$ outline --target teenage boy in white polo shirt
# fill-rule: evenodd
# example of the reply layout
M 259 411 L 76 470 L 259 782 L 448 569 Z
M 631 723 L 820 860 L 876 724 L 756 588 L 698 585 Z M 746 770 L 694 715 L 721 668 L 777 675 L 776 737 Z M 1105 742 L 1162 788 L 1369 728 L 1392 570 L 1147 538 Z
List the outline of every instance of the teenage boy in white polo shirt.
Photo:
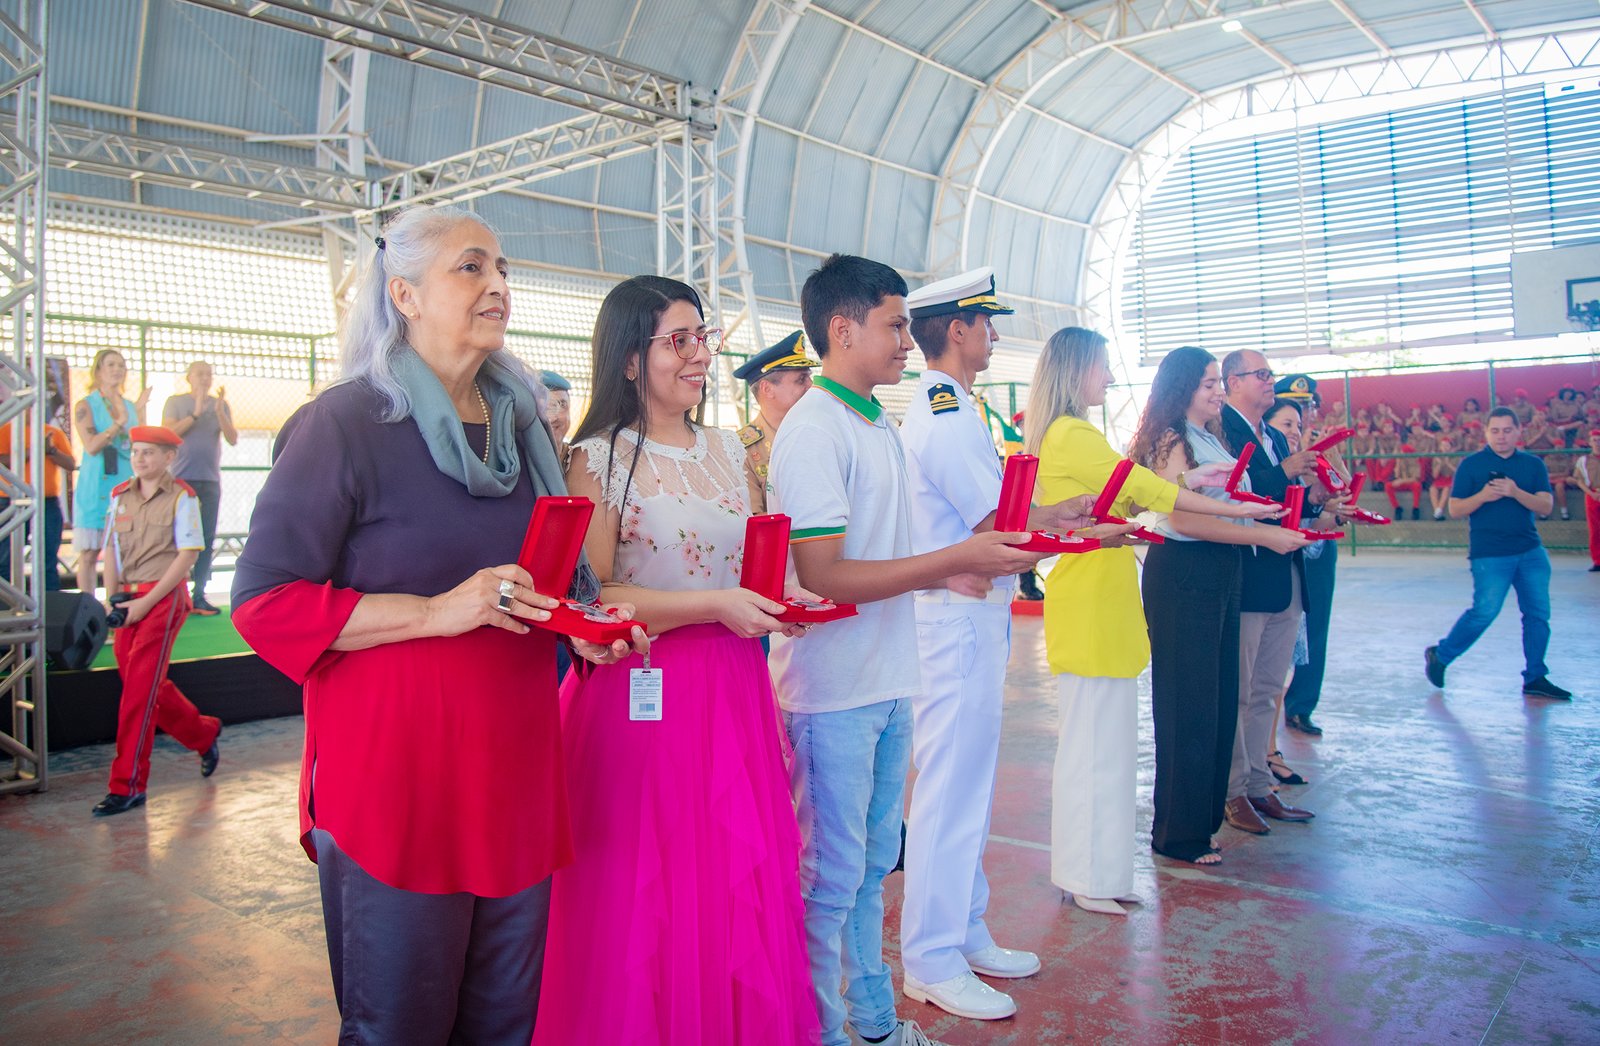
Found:
M 1029 568 L 1041 557 L 1007 546 L 1025 535 L 987 532 L 935 552 L 912 555 L 905 452 L 893 421 L 871 394 L 877 385 L 898 383 L 912 349 L 904 281 L 892 268 L 862 258 L 835 254 L 807 279 L 801 295 L 805 333 L 822 359 L 821 374 L 787 416 L 777 436 L 769 468 L 769 509 L 791 516 L 794 566 L 802 586 L 835 600 L 859 604 L 859 616 L 820 626 L 801 640 L 774 636 L 771 664 L 794 755 L 791 774 L 803 844 L 801 877 L 809 955 L 825 1046 L 847 1046 L 846 1017 L 864 1042 L 916 1046 L 928 1041 L 914 1022 L 897 1020 L 890 972 L 882 959 L 882 882 L 898 855 L 903 795 L 911 744 L 911 697 L 921 686 L 912 591 L 940 586 L 955 575 L 1008 576 Z

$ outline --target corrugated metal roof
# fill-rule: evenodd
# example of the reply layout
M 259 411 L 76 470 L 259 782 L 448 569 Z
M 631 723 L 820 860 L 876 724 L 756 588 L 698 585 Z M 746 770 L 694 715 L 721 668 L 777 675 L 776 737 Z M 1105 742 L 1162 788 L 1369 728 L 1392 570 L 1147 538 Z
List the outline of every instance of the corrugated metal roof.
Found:
M 991 80 L 1058 22 L 1039 0 L 821 0 L 803 15 L 779 61 L 756 130 L 745 218 L 750 234 L 800 249 L 751 244 L 750 259 L 759 295 L 791 300 L 823 250 L 861 251 L 912 272 L 926 269 L 938 182 L 981 93 L 976 81 Z M 1330 2 L 1263 7 L 1241 0 L 1224 5 L 1266 48 L 1214 23 L 1168 32 L 1066 64 L 1029 99 L 1052 118 L 1019 112 L 992 145 L 981 187 L 1015 206 L 979 199 L 970 219 L 970 252 L 997 264 L 1016 293 L 1042 298 L 1015 321 L 1034 336 L 1066 315 L 1082 266 L 1084 231 L 1066 220 L 1089 221 L 1128 154 L 1102 140 L 1134 148 L 1192 102 L 1190 90 L 1213 91 L 1282 72 L 1267 48 L 1293 63 L 1319 63 L 1376 53 L 1369 38 Z M 57 95 L 270 134 L 306 134 L 316 129 L 321 41 L 177 0 L 137 2 L 53 0 L 51 84 Z M 655 265 L 654 221 L 593 206 L 648 213 L 657 206 L 653 156 L 642 154 L 539 181 L 531 189 L 555 200 L 509 195 L 479 199 L 474 206 L 503 229 L 512 255 L 546 265 L 630 274 Z M 450 0 L 457 5 L 691 80 L 707 91 L 720 85 L 757 0 Z M 371 62 L 367 108 L 369 137 L 382 157 L 407 164 L 433 161 L 577 114 L 567 106 L 380 56 Z M 1482 28 L 1461 0 L 1346 0 L 1346 6 L 1391 48 L 1482 37 Z M 1593 0 L 1474 0 L 1486 20 L 1500 30 L 1600 17 Z M 146 204 L 234 218 L 269 220 L 291 214 L 284 208 L 145 185 L 136 194 Z M 309 165 L 313 154 L 302 144 L 254 143 L 142 120 L 138 133 Z M 55 169 L 49 181 L 56 192 L 125 202 L 136 195 L 126 182 Z M 55 118 L 126 131 L 127 118 L 58 106 Z M 1052 5 L 1094 25 L 1106 24 L 1106 0 Z M 1178 9 L 1167 0 L 1139 0 L 1146 11 Z

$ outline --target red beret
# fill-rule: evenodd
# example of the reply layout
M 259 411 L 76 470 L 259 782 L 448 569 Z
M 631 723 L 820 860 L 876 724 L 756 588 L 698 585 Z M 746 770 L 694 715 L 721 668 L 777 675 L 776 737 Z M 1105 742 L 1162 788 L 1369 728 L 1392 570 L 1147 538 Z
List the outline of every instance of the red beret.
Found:
M 148 443 L 176 447 L 182 443 L 182 439 L 168 427 L 146 425 L 132 427 L 129 431 L 130 441 L 134 443 Z

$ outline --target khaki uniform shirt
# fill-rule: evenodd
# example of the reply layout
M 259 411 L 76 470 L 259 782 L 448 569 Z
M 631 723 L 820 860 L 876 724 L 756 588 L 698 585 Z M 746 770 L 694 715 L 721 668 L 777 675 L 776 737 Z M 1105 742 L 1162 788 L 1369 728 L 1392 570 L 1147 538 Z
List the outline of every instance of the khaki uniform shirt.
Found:
M 159 581 L 180 551 L 199 550 L 204 547 L 198 499 L 187 484 L 166 472 L 149 499 L 143 498 L 138 477 L 118 485 L 113 491 L 105 546 L 116 558 L 118 578 L 123 585 Z
M 758 413 L 750 424 L 739 430 L 738 437 L 746 450 L 745 469 L 747 479 L 757 493 L 758 503 L 752 507 L 753 515 L 766 513 L 766 492 L 769 463 L 775 430 L 768 425 L 763 416 Z

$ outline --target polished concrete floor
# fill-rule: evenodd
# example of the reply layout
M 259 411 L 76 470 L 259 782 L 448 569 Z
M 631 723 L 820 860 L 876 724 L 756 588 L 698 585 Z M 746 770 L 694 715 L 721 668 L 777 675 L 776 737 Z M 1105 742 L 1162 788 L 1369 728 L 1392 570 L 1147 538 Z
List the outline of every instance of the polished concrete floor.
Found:
M 1316 743 L 1285 733 L 1281 747 L 1312 783 L 1287 791 L 1319 815 L 1310 826 L 1282 825 L 1261 839 L 1223 829 L 1224 865 L 1210 871 L 1152 863 L 1148 848 L 1149 722 L 1144 709 L 1137 889 L 1148 901 L 1125 920 L 1078 911 L 1048 882 L 1049 792 L 1056 719 L 1038 619 L 1018 619 L 1007 701 L 1008 716 L 988 867 L 995 891 L 990 922 L 1002 944 L 1040 951 L 1045 967 L 1037 977 L 1008 984 L 1022 1009 L 1016 1018 L 982 1025 L 901 998 L 901 1010 L 947 1043 L 1600 1043 L 1600 580 L 1578 556 L 1556 557 L 1552 677 L 1579 693 L 1572 704 L 1521 699 L 1519 630 L 1512 605 L 1437 693 L 1421 676 L 1421 653 L 1467 603 L 1470 584 L 1459 554 L 1367 553 L 1342 561 L 1333 640 L 1336 661 L 1318 718 L 1328 733 Z M 326 970 L 315 875 L 294 840 L 298 719 L 230 727 L 218 775 L 202 781 L 193 755 L 162 739 L 147 809 L 100 822 L 87 813 L 103 793 L 108 748 L 78 750 L 56 759 L 48 793 L 0 800 L 0 1041 L 11 1044 L 75 1043 L 332 1042 L 338 1027 Z M 890 960 L 896 963 L 899 876 L 890 877 Z M 418 771 L 450 779 L 443 756 L 417 752 Z

